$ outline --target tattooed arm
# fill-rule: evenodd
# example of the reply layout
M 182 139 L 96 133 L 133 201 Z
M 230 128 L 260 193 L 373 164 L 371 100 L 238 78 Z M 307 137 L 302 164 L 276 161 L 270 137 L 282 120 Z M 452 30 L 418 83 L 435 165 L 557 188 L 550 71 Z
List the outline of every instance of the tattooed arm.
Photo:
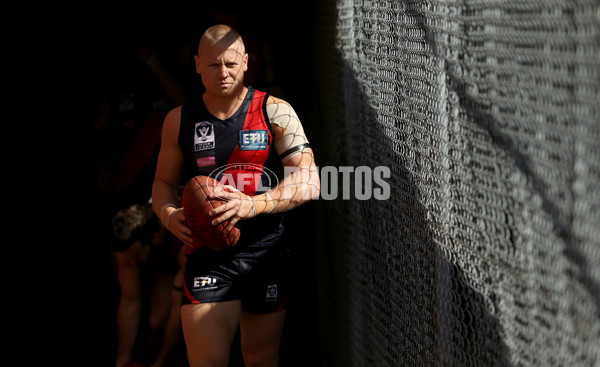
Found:
M 210 214 L 216 217 L 212 224 L 218 224 L 229 219 L 229 226 L 224 231 L 229 231 L 238 220 L 250 218 L 256 215 L 288 211 L 319 196 L 320 190 L 320 181 L 312 150 L 305 135 L 303 128 L 296 113 L 288 103 L 271 96 L 267 102 L 267 114 L 274 131 L 274 146 L 281 159 L 284 166 L 284 177 L 278 186 L 265 193 L 250 198 L 238 191 L 214 193 L 214 195 L 228 200 L 227 205 L 223 205 L 213 210 Z

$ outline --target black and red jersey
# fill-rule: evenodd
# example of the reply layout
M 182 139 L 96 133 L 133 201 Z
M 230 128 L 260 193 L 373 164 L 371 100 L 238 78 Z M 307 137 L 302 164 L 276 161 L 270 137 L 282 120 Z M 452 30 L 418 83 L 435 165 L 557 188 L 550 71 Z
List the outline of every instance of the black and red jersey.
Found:
M 201 96 L 182 105 L 178 143 L 184 157 L 184 165 L 181 185 L 185 185 L 188 180 L 198 175 L 204 175 L 212 177 L 224 184 L 233 186 L 247 195 L 252 196 L 265 192 L 277 185 L 282 172 L 282 165 L 273 144 L 274 133 L 266 112 L 268 94 L 250 87 L 242 104 L 232 116 L 225 120 L 218 119 L 207 110 Z M 243 243 L 251 243 L 257 241 L 270 233 L 282 231 L 282 214 L 271 214 L 238 222 L 242 233 L 238 247 Z
M 274 133 L 266 112 L 266 105 L 268 94 L 250 87 L 242 104 L 232 116 L 225 120 L 218 119 L 207 110 L 201 97 L 193 100 L 182 106 L 180 128 L 178 142 L 184 157 L 184 169 L 183 184 L 193 177 L 200 174 L 210 176 L 224 184 L 233 186 L 250 196 L 264 192 L 278 184 L 277 177 L 283 168 L 273 144 Z

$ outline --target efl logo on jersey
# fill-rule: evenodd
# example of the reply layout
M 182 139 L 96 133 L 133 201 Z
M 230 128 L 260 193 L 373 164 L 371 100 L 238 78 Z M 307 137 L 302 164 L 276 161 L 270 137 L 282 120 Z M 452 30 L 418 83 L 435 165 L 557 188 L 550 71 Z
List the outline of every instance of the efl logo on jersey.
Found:
M 267 130 L 241 130 L 239 133 L 239 146 L 240 150 L 266 150 L 269 144 L 269 139 Z
M 195 151 L 199 151 L 211 149 L 215 149 L 215 140 L 213 124 L 206 121 L 195 123 L 194 147 Z

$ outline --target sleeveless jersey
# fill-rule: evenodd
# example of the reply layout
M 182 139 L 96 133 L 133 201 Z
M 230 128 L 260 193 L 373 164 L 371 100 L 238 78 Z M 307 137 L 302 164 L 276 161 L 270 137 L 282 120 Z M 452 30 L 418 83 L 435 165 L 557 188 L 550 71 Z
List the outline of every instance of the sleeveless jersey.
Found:
M 224 184 L 233 186 L 247 195 L 252 196 L 265 192 L 278 184 L 278 179 L 282 171 L 282 165 L 273 144 L 274 133 L 266 112 L 267 93 L 248 87 L 247 95 L 239 108 L 232 116 L 225 120 L 218 119 L 207 110 L 201 97 L 192 100 L 182 106 L 178 143 L 184 157 L 182 184 L 186 184 L 188 180 L 198 175 L 204 175 L 212 177 Z M 239 243 L 258 240 L 263 236 L 281 229 L 282 215 L 277 214 L 261 216 L 238 222 L 242 233 Z

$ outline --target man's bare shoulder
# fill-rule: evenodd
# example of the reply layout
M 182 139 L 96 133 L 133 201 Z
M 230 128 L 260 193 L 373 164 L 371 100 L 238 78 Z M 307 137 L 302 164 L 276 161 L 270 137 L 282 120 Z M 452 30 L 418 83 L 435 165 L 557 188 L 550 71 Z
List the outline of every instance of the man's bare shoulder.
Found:
M 165 125 L 169 124 L 170 125 L 174 124 L 179 125 L 179 124 L 181 117 L 181 111 L 182 107 L 181 105 L 179 106 L 174 108 L 168 112 L 166 116 L 164 121 Z
M 163 139 L 165 140 L 176 139 L 179 133 L 181 118 L 181 106 L 178 106 L 169 111 L 165 117 L 163 123 L 162 129 Z
M 171 117 L 179 117 L 181 116 L 181 112 L 182 106 L 180 105 L 172 109 L 168 112 L 166 117 L 168 118 Z

